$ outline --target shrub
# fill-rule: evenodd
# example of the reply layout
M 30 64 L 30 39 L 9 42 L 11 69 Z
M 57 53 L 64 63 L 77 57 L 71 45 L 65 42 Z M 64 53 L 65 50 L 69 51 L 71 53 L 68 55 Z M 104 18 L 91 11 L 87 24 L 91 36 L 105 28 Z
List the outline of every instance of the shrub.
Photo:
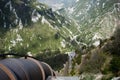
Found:
M 116 76 L 120 76 L 119 71 L 120 73 L 120 56 L 114 56 L 110 63 L 111 64 L 110 69 L 115 75 Z
M 84 55 L 84 58 L 83 56 L 81 62 L 80 66 L 80 70 L 79 68 L 81 74 L 83 72 L 98 73 L 101 72 L 101 68 L 103 65 L 106 59 L 106 55 L 104 53 L 100 52 L 98 51 L 100 50 L 93 50 L 92 53 L 91 53 Z

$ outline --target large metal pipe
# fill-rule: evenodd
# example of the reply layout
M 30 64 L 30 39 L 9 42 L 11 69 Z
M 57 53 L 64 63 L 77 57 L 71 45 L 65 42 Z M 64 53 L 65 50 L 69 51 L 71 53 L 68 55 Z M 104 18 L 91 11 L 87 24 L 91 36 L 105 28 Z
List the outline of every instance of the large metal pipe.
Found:
M 46 79 L 50 76 L 49 75 L 53 76 L 53 71 L 49 65 L 43 62 L 39 63 L 41 64 L 45 73 L 45 77 Z
M 47 76 L 53 76 L 53 72 L 54 73 L 51 67 L 47 64 L 43 62 L 38 61 L 32 58 L 26 58 L 28 59 L 22 58 L 18 59 L 12 58 L 8 58 L 10 59 L 5 59 L 0 61 L 0 80 L 45 80 L 49 77 Z
M 14 73 L 13 73 L 5 66 L 1 64 L 0 65 L 0 79 L 3 80 L 16 80 L 16 77 L 15 79 Z

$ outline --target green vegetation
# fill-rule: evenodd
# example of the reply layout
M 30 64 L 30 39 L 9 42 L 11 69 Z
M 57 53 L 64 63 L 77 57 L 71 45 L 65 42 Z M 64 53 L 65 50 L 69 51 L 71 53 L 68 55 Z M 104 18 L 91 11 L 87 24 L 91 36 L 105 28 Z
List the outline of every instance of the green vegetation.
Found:
M 120 59 L 119 61 L 120 57 L 120 56 L 114 56 L 110 63 L 111 64 L 110 67 L 110 72 L 111 70 L 113 74 L 114 72 L 114 76 L 120 76 Z
M 106 0 L 108 1 L 104 0 L 98 0 L 100 1 L 94 0 L 80 0 L 71 8 L 73 8 L 73 12 L 70 14 L 71 16 L 74 20 L 79 26 L 79 30 L 82 32 L 80 32 L 78 37 L 78 41 L 85 42 L 83 43 L 89 44 L 91 45 L 94 41 L 91 39 L 97 34 L 98 37 L 103 39 L 108 38 L 112 35 L 113 31 L 113 30 L 116 26 L 116 21 L 113 20 L 117 18 L 118 18 L 118 14 L 116 13 L 120 13 L 117 10 L 117 3 L 120 3 L 116 0 Z
M 5 38 L 3 43 L 6 48 L 5 48 L 6 50 L 4 51 L 10 51 L 20 53 L 27 53 L 28 51 L 34 53 L 38 53 L 38 52 L 43 50 L 46 49 L 50 49 L 55 50 L 60 47 L 61 43 L 60 45 L 61 37 L 60 39 L 56 39 L 54 38 L 55 36 L 56 30 L 50 29 L 52 28 L 47 25 L 48 24 L 44 25 L 46 24 L 42 25 L 41 23 L 37 23 L 33 25 L 33 28 L 32 26 L 30 27 L 22 28 L 24 29 L 20 30 L 17 28 L 12 29 L 5 34 L 7 35 L 4 35 Z M 10 48 L 11 50 L 8 49 Z M 26 52 L 21 52 L 24 51 Z
M 6 2 L 8 1 L 4 0 L 0 1 L 0 32 L 0 53 L 4 54 L 9 53 L 13 53 L 18 54 L 25 55 L 30 52 L 33 56 L 42 61 L 44 61 L 51 65 L 53 69 L 58 70 L 60 71 L 64 66 L 62 65 L 68 61 L 68 55 L 63 53 L 70 51 L 75 51 L 76 55 L 75 56 L 71 61 L 71 66 L 68 71 L 68 75 L 83 75 L 87 73 L 88 75 L 81 80 L 92 80 L 96 77 L 92 74 L 95 74 L 100 73 L 104 75 L 102 80 L 108 80 L 112 78 L 114 76 L 120 76 L 120 40 L 119 15 L 117 12 L 118 7 L 117 0 L 98 0 L 99 4 L 98 6 L 97 0 L 81 0 L 76 3 L 75 8 L 72 15 L 71 15 L 73 19 L 69 19 L 69 17 L 65 17 L 56 13 L 52 11 L 52 9 L 45 5 L 40 3 L 37 3 L 36 0 L 11 0 L 11 5 L 6 5 L 6 8 L 4 7 L 5 5 L 1 4 L 2 3 L 8 3 Z M 95 47 L 96 46 L 93 46 L 94 41 L 99 39 L 100 37 L 101 42 L 99 46 Z M 32 22 L 32 17 L 36 18 L 37 17 L 38 18 L 37 22 Z M 97 39 L 93 40 L 94 36 L 96 38 L 97 36 Z M 12 5 L 12 8 L 14 9 L 9 10 Z M 19 25 L 22 24 L 22 26 Z M 25 2 L 26 4 L 23 3 Z

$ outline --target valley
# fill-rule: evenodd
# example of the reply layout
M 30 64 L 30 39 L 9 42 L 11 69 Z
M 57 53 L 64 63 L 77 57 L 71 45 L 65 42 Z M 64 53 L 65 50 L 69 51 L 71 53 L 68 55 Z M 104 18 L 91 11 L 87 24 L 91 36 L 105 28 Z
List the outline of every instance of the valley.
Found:
M 44 61 L 51 65 L 58 75 L 67 76 L 85 76 L 80 80 L 109 80 L 115 77 L 120 77 L 120 60 L 119 62 L 120 55 L 119 50 L 120 52 L 120 37 L 119 33 L 120 29 L 120 1 L 118 0 L 61 0 L 57 1 L 53 0 L 50 1 L 48 0 L 1 0 L 0 3 L 0 54 L 7 54 L 11 53 L 23 55 L 27 55 L 29 54 L 38 59 L 39 60 Z M 97 79 L 96 75 L 94 74 L 98 74 L 97 76 L 101 75 L 99 79 Z

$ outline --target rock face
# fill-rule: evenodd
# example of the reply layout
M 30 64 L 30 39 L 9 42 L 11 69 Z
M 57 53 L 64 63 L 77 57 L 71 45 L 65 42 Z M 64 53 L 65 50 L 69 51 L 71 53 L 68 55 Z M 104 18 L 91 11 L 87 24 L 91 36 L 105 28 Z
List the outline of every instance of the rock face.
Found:
M 41 16 L 45 16 L 44 17 L 48 22 L 49 23 L 54 26 L 56 26 L 63 27 L 61 26 L 65 25 L 69 23 L 65 23 L 65 18 L 52 11 L 52 9 L 43 4 L 39 3 L 35 0 L 1 0 L 0 3 L 0 27 L 8 28 L 13 27 L 15 27 L 17 25 L 23 24 L 21 25 L 26 26 L 32 24 L 32 23 L 37 21 L 41 19 L 41 21 L 43 17 Z
M 28 24 L 30 24 L 31 20 L 31 17 L 32 9 L 29 4 L 30 4 L 30 1 L 25 0 L 27 1 L 13 0 L 1 0 L 0 3 L 0 26 L 6 28 L 12 27 L 18 24 L 19 24 L 20 20 L 23 25 Z
M 118 0 L 113 0 L 115 1 L 111 0 L 79 0 L 77 3 L 70 8 L 65 10 L 69 11 L 69 16 L 74 19 L 74 21 L 78 24 L 79 28 L 80 32 L 81 30 L 80 36 L 81 37 L 76 40 L 83 42 L 82 41 L 88 44 L 89 43 L 94 42 L 93 39 L 93 37 L 97 36 L 98 37 L 101 39 L 109 38 L 112 34 L 113 36 L 114 31 L 117 26 L 116 24 L 116 20 L 119 18 L 119 14 L 117 13 L 120 13 L 120 1 Z M 83 36 L 85 35 L 86 37 Z

